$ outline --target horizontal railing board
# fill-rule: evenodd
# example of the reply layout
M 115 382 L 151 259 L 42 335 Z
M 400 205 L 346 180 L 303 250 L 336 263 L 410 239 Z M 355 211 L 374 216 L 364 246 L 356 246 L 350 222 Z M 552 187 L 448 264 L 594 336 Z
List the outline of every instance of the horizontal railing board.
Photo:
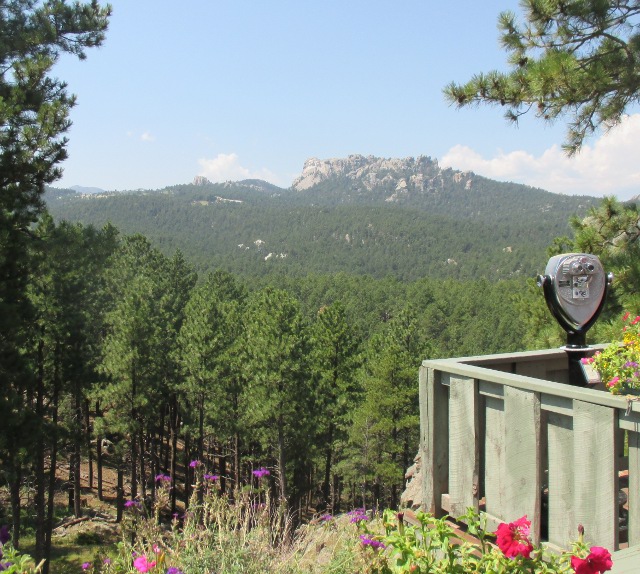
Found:
M 460 360 L 440 359 L 440 360 L 424 360 L 421 367 L 434 369 L 441 372 L 448 377 L 452 375 L 473 378 L 479 381 L 491 382 L 531 391 L 553 395 L 619 409 L 626 411 L 629 405 L 625 397 L 613 395 L 599 390 L 569 385 L 516 374 L 493 370 L 489 368 L 466 364 Z M 632 401 L 630 411 L 634 413 L 640 413 L 640 401 Z M 442 384 L 447 384 L 444 379 Z

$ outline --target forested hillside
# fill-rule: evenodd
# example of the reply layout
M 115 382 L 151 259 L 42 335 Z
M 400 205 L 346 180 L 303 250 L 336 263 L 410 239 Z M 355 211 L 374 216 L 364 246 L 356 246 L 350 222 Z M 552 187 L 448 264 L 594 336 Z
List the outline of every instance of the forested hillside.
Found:
M 65 464 L 70 512 L 80 517 L 82 489 L 91 488 L 102 498 L 102 469 L 109 467 L 118 475 L 117 519 L 122 518 L 125 498 L 135 505 L 158 495 L 154 477 L 165 476 L 171 485 L 171 510 L 189 506 L 195 469 L 219 478 L 219 491 L 233 498 L 254 485 L 256 468 L 269 470 L 268 489 L 298 521 L 311 509 L 335 512 L 353 506 L 397 507 L 406 471 L 417 450 L 419 433 L 417 372 L 422 359 L 520 350 L 529 344 L 526 315 L 544 305 L 541 293 L 526 280 L 546 265 L 546 249 L 556 236 L 567 234 L 570 215 L 583 214 L 593 198 L 570 198 L 437 168 L 431 160 L 380 162 L 360 158 L 312 165 L 301 186 L 283 189 L 259 181 L 213 184 L 203 180 L 154 191 L 85 194 L 49 188 L 45 196 L 49 211 L 33 226 L 30 246 L 27 335 L 16 348 L 25 363 L 25 375 L 10 387 L 13 412 L 21 414 L 7 423 L 7 434 L 18 438 L 4 445 L 16 479 L 10 483 L 17 494 L 26 475 L 35 483 L 37 555 L 47 555 L 43 545 L 51 531 L 56 475 Z M 22 499 L 16 495 L 10 504 L 14 530 L 19 537 Z M 96 471 L 96 480 L 83 483 L 81 465 Z M 553 319 L 538 313 L 537 332 Z M 113 450 L 104 458 L 101 447 L 106 437 Z M 24 435 L 25 424 L 37 430 Z
M 532 276 L 544 267 L 547 247 L 555 237 L 567 234 L 569 217 L 583 214 L 596 203 L 594 198 L 562 196 L 520 185 L 496 182 L 472 174 L 441 170 L 422 157 L 422 171 L 433 176 L 428 184 L 424 176 L 411 176 L 405 160 L 391 169 L 364 172 L 353 178 L 340 172 L 301 190 L 280 188 L 258 181 L 218 184 L 180 185 L 153 191 L 85 195 L 52 189 L 47 192 L 47 205 L 53 217 L 100 226 L 109 221 L 125 233 L 142 233 L 167 254 L 178 247 L 200 271 L 225 270 L 250 277 L 274 273 L 301 277 L 308 273 L 346 272 L 380 278 L 391 275 L 405 282 L 428 277 L 467 279 Z

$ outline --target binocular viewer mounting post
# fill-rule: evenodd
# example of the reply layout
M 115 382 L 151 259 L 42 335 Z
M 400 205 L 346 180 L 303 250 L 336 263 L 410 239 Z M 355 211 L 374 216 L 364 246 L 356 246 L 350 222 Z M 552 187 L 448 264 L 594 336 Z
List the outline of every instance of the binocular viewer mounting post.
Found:
M 604 305 L 608 289 L 614 279 L 612 273 L 606 274 L 597 256 L 583 253 L 570 253 L 554 256 L 548 261 L 544 275 L 538 276 L 537 284 L 543 288 L 545 299 L 552 314 L 567 334 L 567 344 L 563 349 L 567 352 L 569 360 L 569 381 L 571 385 L 586 386 L 587 382 L 580 360 L 587 355 L 586 332 L 595 323 Z

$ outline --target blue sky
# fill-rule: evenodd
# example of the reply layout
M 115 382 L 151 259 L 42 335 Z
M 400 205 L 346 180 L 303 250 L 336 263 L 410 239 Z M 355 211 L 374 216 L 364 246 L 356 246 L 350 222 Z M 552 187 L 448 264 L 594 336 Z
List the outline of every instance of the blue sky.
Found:
M 54 70 L 77 96 L 63 178 L 54 184 L 59 187 L 94 186 L 109 190 L 155 189 L 192 181 L 197 174 L 216 182 L 258 177 L 287 188 L 300 173 L 307 157 L 324 159 L 357 154 L 385 157 L 431 156 L 444 166 L 473 171 L 491 178 L 542 187 L 554 192 L 612 195 L 625 199 L 640 193 L 640 114 L 633 113 L 609 134 L 590 139 L 580 155 L 570 160 L 559 149 L 565 133 L 562 122 L 550 126 L 532 116 L 523 118 L 517 128 L 505 121 L 501 109 L 486 107 L 458 110 L 446 104 L 441 89 L 452 80 L 464 82 L 477 72 L 506 68 L 506 55 L 498 44 L 497 16 L 505 8 L 519 13 L 517 0 L 459 0 L 455 2 L 428 0 L 182 0 L 111 0 L 113 15 L 104 47 L 90 51 L 83 62 L 65 56 Z

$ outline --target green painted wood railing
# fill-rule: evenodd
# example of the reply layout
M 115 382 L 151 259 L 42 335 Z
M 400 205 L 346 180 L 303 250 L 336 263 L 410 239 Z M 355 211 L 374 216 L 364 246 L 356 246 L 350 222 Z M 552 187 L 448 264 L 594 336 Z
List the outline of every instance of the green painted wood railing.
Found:
M 512 521 L 526 514 L 532 523 L 532 538 L 555 549 L 568 548 L 577 535 L 579 523 L 585 527 L 585 539 L 591 544 L 622 552 L 619 557 L 635 555 L 640 568 L 640 402 L 614 396 L 603 390 L 576 387 L 566 384 L 568 373 L 566 353 L 561 350 L 544 351 L 424 361 L 420 370 L 421 464 L 423 479 L 423 502 L 425 509 L 437 515 L 461 516 L 469 507 L 485 512 L 491 525 Z M 627 495 L 627 502 L 621 505 L 621 497 Z

